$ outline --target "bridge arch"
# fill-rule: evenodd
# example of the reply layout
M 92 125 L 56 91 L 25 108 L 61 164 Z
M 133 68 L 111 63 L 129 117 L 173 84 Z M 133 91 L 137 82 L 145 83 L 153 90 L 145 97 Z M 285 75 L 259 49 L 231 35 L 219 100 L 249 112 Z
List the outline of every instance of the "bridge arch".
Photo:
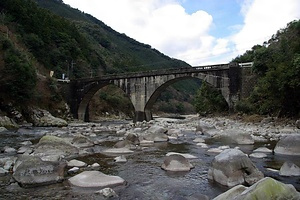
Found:
M 145 114 L 145 120 L 147 120 L 148 121 L 152 119 L 152 113 L 151 111 L 153 106 L 162 92 L 164 92 L 166 89 L 167 88 L 177 82 L 184 80 L 190 80 L 194 79 L 201 80 L 201 82 L 206 82 L 210 85 L 217 89 L 221 90 L 221 92 L 228 105 L 229 105 L 230 102 L 226 101 L 228 100 L 228 95 L 227 97 L 228 92 L 223 89 L 224 92 L 222 92 L 222 85 L 219 84 L 218 81 L 214 81 L 214 79 L 209 79 L 207 75 L 205 76 L 201 75 L 196 76 L 186 75 L 188 76 L 176 77 L 167 81 L 163 83 L 154 90 L 152 95 L 151 95 L 146 103 L 144 112 Z
M 88 86 L 91 88 L 84 94 L 82 99 L 80 101 L 77 112 L 78 118 L 79 119 L 84 121 L 88 121 L 90 120 L 90 116 L 89 107 L 90 103 L 97 92 L 106 87 L 111 85 L 112 86 L 116 87 L 119 90 L 125 94 L 130 101 L 131 104 L 133 108 L 131 109 L 134 109 L 134 106 L 131 101 L 130 98 L 125 92 L 122 88 L 115 84 L 111 82 L 105 82 L 100 84 L 98 83 L 94 83 Z

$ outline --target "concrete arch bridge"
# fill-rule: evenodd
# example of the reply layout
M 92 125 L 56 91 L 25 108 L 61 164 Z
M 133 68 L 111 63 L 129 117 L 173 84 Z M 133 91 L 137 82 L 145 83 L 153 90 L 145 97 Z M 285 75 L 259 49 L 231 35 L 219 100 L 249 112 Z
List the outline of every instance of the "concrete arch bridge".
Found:
M 131 73 L 119 74 L 83 79 L 72 80 L 69 85 L 69 91 L 67 96 L 67 100 L 71 108 L 71 111 L 75 118 L 87 121 L 87 114 L 88 105 L 91 99 L 98 90 L 110 84 L 116 85 L 126 93 L 130 99 L 135 109 L 135 117 L 134 121 L 141 121 L 146 120 L 148 121 L 152 119 L 151 109 L 156 100 L 159 96 L 161 92 L 165 90 L 170 85 L 181 80 L 195 78 L 205 81 L 216 88 L 220 90 L 228 104 L 229 108 L 233 108 L 234 104 L 239 98 L 239 94 L 241 90 L 241 70 L 245 68 L 235 63 L 236 64 L 225 64 L 204 66 L 183 68 L 167 69 L 151 71 Z

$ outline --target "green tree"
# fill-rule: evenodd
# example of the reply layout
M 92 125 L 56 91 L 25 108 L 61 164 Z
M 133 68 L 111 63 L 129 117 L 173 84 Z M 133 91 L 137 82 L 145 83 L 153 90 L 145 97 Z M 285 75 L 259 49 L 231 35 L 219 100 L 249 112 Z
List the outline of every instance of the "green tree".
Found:
M 203 82 L 200 89 L 199 89 L 195 98 L 194 107 L 195 105 L 196 111 L 196 112 L 201 113 L 214 113 L 226 111 L 228 110 L 228 106 L 227 103 L 222 95 L 220 91 L 214 88 L 207 83 L 205 82 Z

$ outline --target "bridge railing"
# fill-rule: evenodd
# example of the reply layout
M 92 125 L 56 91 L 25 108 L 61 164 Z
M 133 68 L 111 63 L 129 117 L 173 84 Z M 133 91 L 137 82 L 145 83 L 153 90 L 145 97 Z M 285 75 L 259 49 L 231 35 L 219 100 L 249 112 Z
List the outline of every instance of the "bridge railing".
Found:
M 160 75 L 177 74 L 181 73 L 200 72 L 210 70 L 224 70 L 229 68 L 229 64 L 217 64 L 217 65 L 197 66 L 191 67 L 177 68 L 173 68 L 157 70 L 153 70 L 137 72 L 133 72 L 116 74 L 103 75 L 101 76 L 90 78 L 86 78 L 78 79 L 75 81 L 90 81 L 97 80 L 101 79 L 102 80 L 119 79 L 133 77 L 142 77 Z

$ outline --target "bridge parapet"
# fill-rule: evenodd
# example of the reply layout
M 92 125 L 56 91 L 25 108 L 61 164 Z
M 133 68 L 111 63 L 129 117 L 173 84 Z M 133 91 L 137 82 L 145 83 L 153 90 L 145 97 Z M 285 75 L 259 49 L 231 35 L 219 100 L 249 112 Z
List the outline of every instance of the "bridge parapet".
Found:
M 75 80 L 73 81 L 80 82 L 92 82 L 100 80 L 108 80 L 117 79 L 132 78 L 136 78 L 154 76 L 168 75 L 173 74 L 192 73 L 192 72 L 196 73 L 203 72 L 207 72 L 208 70 L 213 71 L 217 71 L 228 70 L 229 68 L 229 64 L 220 64 L 216 65 L 198 66 L 193 67 L 175 68 L 168 69 L 154 70 L 139 72 L 134 72 L 115 74 L 104 75 L 100 76 L 91 78 L 84 78 Z

